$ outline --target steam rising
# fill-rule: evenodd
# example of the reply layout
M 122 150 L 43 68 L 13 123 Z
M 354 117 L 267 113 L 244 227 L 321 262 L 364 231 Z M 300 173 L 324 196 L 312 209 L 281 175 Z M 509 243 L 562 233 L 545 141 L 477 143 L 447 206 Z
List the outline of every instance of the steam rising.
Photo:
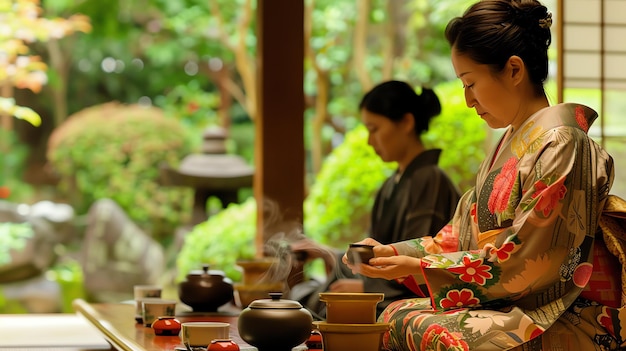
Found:
M 299 282 L 305 280 L 303 269 L 304 264 L 313 259 L 323 258 L 326 266 L 326 271 L 330 280 L 345 278 L 354 278 L 354 276 L 341 261 L 341 257 L 346 250 L 329 247 L 315 242 L 304 233 L 301 224 L 295 221 L 285 221 L 277 204 L 273 202 L 267 201 L 264 207 L 266 217 L 264 229 L 265 233 L 273 233 L 266 242 L 263 249 L 265 257 L 276 259 L 263 278 L 263 282 L 283 282 L 285 294 L 295 282 Z

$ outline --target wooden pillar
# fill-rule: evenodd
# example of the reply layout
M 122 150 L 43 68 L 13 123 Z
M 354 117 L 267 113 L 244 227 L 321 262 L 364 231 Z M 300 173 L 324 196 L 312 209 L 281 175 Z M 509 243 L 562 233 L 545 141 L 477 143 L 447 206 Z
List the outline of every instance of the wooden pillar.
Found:
M 263 245 L 276 231 L 276 225 L 269 219 L 279 215 L 283 217 L 281 223 L 302 223 L 303 211 L 302 207 L 305 190 L 304 111 L 303 73 L 304 69 L 304 0 L 257 0 L 257 113 L 255 119 L 255 162 L 254 193 L 257 204 L 257 256 L 263 256 Z

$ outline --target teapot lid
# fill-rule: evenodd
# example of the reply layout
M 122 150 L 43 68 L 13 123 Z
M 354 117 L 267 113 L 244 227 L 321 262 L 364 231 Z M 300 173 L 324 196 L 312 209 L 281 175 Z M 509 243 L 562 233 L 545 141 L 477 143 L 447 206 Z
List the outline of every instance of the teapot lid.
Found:
M 285 299 L 282 299 L 282 292 L 269 292 L 271 299 L 261 299 L 252 301 L 248 307 L 252 309 L 300 309 L 304 307 L 297 301 Z
M 190 271 L 187 277 L 196 279 L 211 276 L 223 276 L 225 275 L 223 271 L 217 270 L 209 270 L 210 266 L 211 265 L 205 264 L 202 265 L 202 270 L 194 270 Z

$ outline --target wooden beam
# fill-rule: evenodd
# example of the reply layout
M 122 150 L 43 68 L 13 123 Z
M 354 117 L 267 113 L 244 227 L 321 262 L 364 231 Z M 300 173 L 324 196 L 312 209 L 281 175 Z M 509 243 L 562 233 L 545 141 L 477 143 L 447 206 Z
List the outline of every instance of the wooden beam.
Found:
M 257 256 L 263 256 L 263 245 L 279 228 L 284 229 L 284 223 L 302 223 L 305 186 L 304 117 L 304 91 L 303 87 L 304 57 L 304 0 L 257 0 L 257 113 L 255 120 L 255 161 L 254 192 L 257 205 Z M 270 222 L 278 216 L 282 217 L 281 223 Z

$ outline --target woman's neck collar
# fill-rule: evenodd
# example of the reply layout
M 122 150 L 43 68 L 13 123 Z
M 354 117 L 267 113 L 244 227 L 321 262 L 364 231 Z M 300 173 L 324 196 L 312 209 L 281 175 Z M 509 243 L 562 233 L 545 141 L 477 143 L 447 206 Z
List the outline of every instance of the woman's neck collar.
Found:
M 426 150 L 423 144 L 419 143 L 418 144 L 411 148 L 411 151 L 406 153 L 406 154 L 402 161 L 398 161 L 397 164 L 398 164 L 398 168 L 397 173 L 401 175 L 412 161 Z

